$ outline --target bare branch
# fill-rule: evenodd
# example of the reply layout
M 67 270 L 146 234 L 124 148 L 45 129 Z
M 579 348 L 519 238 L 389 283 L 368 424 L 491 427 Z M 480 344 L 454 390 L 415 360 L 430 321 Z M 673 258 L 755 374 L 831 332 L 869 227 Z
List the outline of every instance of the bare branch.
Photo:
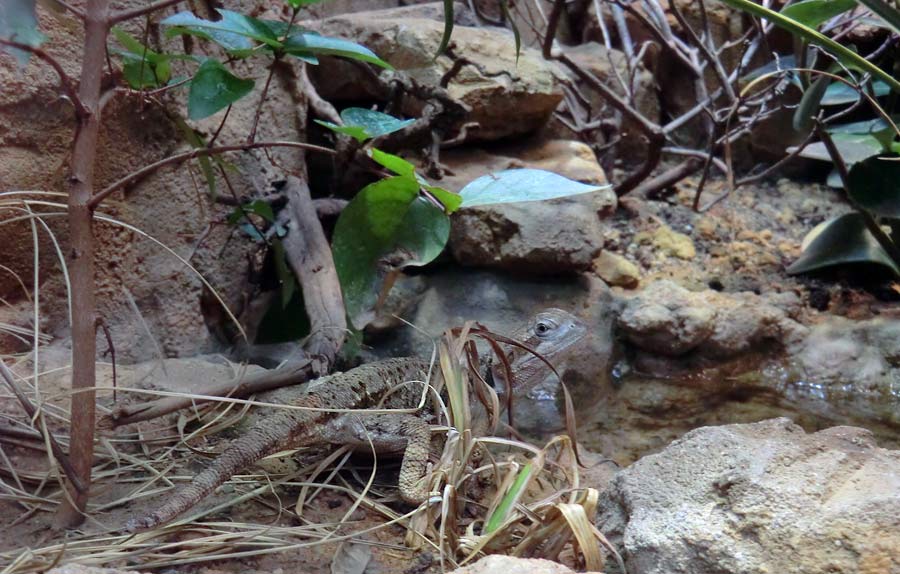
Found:
M 233 151 L 244 151 L 252 149 L 279 147 L 297 148 L 331 155 L 335 155 L 335 151 L 329 148 L 301 142 L 285 141 L 262 142 L 246 143 L 209 148 L 197 148 L 190 151 L 165 158 L 138 170 L 111 184 L 93 196 L 88 204 L 91 209 L 96 209 L 102 201 L 112 193 L 145 177 L 156 170 L 169 165 L 175 164 L 201 156 L 207 156 L 220 154 Z
M 28 52 L 42 60 L 52 67 L 59 77 L 63 90 L 68 98 L 72 101 L 76 114 L 79 119 L 85 117 L 90 114 L 83 104 L 76 88 L 75 82 L 69 77 L 56 59 L 40 48 L 26 44 L 0 38 L 0 45 L 14 48 Z
M 185 1 L 186 0 L 161 0 L 147 6 L 119 12 L 114 14 L 107 20 L 110 27 L 131 19 L 137 18 L 145 15 L 168 7 L 173 6 Z

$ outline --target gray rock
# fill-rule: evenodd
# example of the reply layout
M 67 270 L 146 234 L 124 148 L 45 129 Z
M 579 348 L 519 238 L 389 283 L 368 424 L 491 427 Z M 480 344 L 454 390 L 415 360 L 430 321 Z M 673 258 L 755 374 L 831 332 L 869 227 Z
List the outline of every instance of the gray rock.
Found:
M 510 32 L 497 28 L 479 28 L 457 25 L 453 32 L 453 43 L 457 46 L 456 53 L 464 55 L 468 61 L 446 86 L 450 96 L 472 108 L 466 122 L 477 122 L 480 126 L 467 132 L 469 140 L 488 141 L 535 131 L 546 122 L 563 97 L 551 66 L 535 49 L 523 49 L 517 62 L 514 38 Z M 323 21 L 308 21 L 303 24 L 324 34 L 349 39 L 365 46 L 420 84 L 437 86 L 455 62 L 448 54 L 433 59 L 441 41 L 444 25 L 440 20 L 422 16 L 426 6 L 370 11 L 333 17 Z M 310 68 L 310 74 L 321 94 L 328 99 L 348 101 L 370 98 L 375 94 L 367 77 L 356 65 L 329 58 L 328 64 Z M 431 8 L 432 14 L 442 14 L 441 2 Z M 409 107 L 404 113 L 415 115 L 417 110 Z
M 470 565 L 453 570 L 450 574 L 574 574 L 571 569 L 561 564 L 542 559 L 529 559 L 498 555 L 489 555 Z
M 835 427 L 809 435 L 786 419 L 774 419 L 754 424 L 703 428 L 692 431 L 657 455 L 647 456 L 618 474 L 602 498 L 598 526 L 623 551 L 630 574 L 785 573 L 900 573 L 900 452 L 878 448 L 867 430 L 849 427 Z
M 629 342 L 643 350 L 674 357 L 694 352 L 707 356 L 720 358 L 731 357 L 751 350 L 766 340 L 785 344 L 800 339 L 807 329 L 789 317 L 799 307 L 799 300 L 792 294 L 787 293 L 768 296 L 761 296 L 750 293 L 727 294 L 714 291 L 691 292 L 670 281 L 664 280 L 653 283 L 636 296 L 627 300 L 617 325 Z

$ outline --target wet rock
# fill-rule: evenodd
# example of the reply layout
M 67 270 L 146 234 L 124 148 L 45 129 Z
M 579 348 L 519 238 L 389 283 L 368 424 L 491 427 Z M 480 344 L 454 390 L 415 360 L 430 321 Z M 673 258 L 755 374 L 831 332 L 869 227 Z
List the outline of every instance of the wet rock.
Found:
M 442 20 L 420 17 L 423 6 L 416 7 L 362 12 L 334 17 L 323 21 L 306 21 L 305 25 L 323 34 L 350 39 L 365 46 L 420 84 L 437 86 L 454 64 L 454 54 L 465 55 L 466 61 L 447 84 L 448 95 L 472 108 L 465 122 L 477 122 L 480 127 L 466 131 L 468 141 L 486 141 L 533 132 L 545 123 L 562 98 L 562 92 L 553 74 L 553 67 L 534 49 L 523 49 L 517 61 L 513 34 L 503 29 L 456 26 L 453 33 L 454 50 L 434 59 L 442 38 L 444 26 Z M 310 74 L 322 96 L 335 101 L 347 101 L 371 98 L 377 94 L 366 74 L 353 64 L 335 59 L 328 59 L 327 64 L 310 68 Z M 442 3 L 436 3 L 432 9 L 435 14 L 443 14 Z M 419 110 L 410 107 L 405 112 L 414 116 Z
M 620 255 L 609 251 L 604 251 L 593 261 L 593 272 L 611 286 L 619 286 L 631 289 L 638 285 L 640 278 L 640 271 L 636 265 Z
M 629 572 L 636 574 L 743 573 L 786 572 L 797 574 L 832 572 L 860 573 L 900 571 L 900 466 L 900 452 L 878 448 L 868 431 L 851 427 L 836 427 L 808 435 L 787 419 L 775 419 L 753 424 L 706 427 L 692 431 L 660 453 L 645 457 L 618 474 L 602 497 L 598 526 L 623 552 Z
M 781 294 L 764 297 L 750 293 L 726 294 L 711 290 L 692 292 L 672 282 L 663 280 L 652 284 L 636 296 L 627 300 L 617 325 L 629 342 L 643 350 L 671 357 L 681 356 L 691 352 L 718 358 L 730 357 L 745 352 L 766 341 L 784 344 L 798 340 L 805 332 L 805 328 L 790 317 L 800 306 L 799 299 L 792 294 Z
M 451 571 L 450 574 L 574 574 L 571 569 L 561 564 L 542 559 L 529 559 L 498 555 L 489 555 L 470 565 Z
M 603 246 L 605 225 L 599 218 L 615 211 L 616 197 L 612 190 L 606 189 L 592 193 L 542 202 L 523 202 L 480 206 L 461 210 L 453 217 L 449 245 L 454 258 L 464 265 L 494 267 L 512 271 L 548 274 L 589 269 L 594 258 Z M 453 151 L 440 156 L 453 173 L 444 178 L 442 185 L 455 191 L 480 176 L 505 169 L 525 167 L 548 170 L 584 183 L 605 184 L 606 178 L 591 149 L 583 143 L 565 140 L 537 141 L 502 147 L 489 152 L 475 149 Z

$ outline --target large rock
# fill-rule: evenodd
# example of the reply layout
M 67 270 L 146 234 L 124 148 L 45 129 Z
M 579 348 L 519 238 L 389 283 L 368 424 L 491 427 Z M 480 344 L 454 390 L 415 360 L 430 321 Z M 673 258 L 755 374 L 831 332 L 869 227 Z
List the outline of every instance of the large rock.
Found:
M 607 189 L 589 194 L 543 202 L 524 202 L 481 206 L 460 210 L 453 218 L 449 245 L 453 256 L 463 265 L 494 267 L 507 270 L 547 274 L 588 269 L 603 246 L 605 227 L 601 218 L 612 213 L 616 206 L 616 195 Z M 590 148 L 577 141 L 553 140 L 548 142 L 536 142 L 496 148 L 490 151 L 477 149 L 455 150 L 441 155 L 441 160 L 453 171 L 440 183 L 456 192 L 471 181 L 485 174 L 511 168 L 525 167 L 550 170 L 572 179 L 591 184 L 606 184 L 606 177 Z
M 835 427 L 809 435 L 786 419 L 775 419 L 753 424 L 703 428 L 692 431 L 660 453 L 645 457 L 618 474 L 602 498 L 598 526 L 623 552 L 629 574 L 704 574 L 716 571 L 736 574 L 898 573 L 900 567 L 900 452 L 878 448 L 867 430 L 849 427 Z
M 671 357 L 681 356 L 693 352 L 712 357 L 725 358 L 747 352 L 766 341 L 786 344 L 798 341 L 805 333 L 805 328 L 790 317 L 799 307 L 800 301 L 792 294 L 781 294 L 763 297 L 750 293 L 727 294 L 714 291 L 691 292 L 670 281 L 664 280 L 652 284 L 636 296 L 627 300 L 618 321 L 618 326 L 628 341 L 642 350 Z
M 477 122 L 480 127 L 466 131 L 469 140 L 493 140 L 532 132 L 544 125 L 562 98 L 562 91 L 555 78 L 552 67 L 535 49 L 523 49 L 517 61 L 514 37 L 511 33 L 499 28 L 478 28 L 459 25 L 454 27 L 452 56 L 446 54 L 434 59 L 443 34 L 442 3 L 431 5 L 365 12 L 334 17 L 320 22 L 310 21 L 303 24 L 324 34 L 349 39 L 366 46 L 392 65 L 420 84 L 437 86 L 459 56 L 467 59 L 447 85 L 448 95 L 472 108 L 465 122 Z M 329 59 L 326 64 L 310 69 L 311 76 L 322 95 L 336 101 L 352 101 L 379 95 L 367 77 L 352 63 Z M 416 108 L 408 108 L 406 114 L 416 113 Z M 425 10 L 435 18 L 422 17 Z

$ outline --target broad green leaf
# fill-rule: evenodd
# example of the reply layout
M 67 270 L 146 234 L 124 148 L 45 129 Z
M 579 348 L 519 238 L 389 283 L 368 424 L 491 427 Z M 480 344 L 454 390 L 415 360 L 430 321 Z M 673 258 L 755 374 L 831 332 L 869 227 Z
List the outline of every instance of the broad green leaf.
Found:
M 233 75 L 220 63 L 213 59 L 208 59 L 200 67 L 191 82 L 188 104 L 189 119 L 196 120 L 210 116 L 250 93 L 255 85 L 253 80 L 239 78 Z
M 393 69 L 388 63 L 382 60 L 370 50 L 358 44 L 343 39 L 323 36 L 309 32 L 299 32 L 288 37 L 284 42 L 284 49 L 286 53 L 297 56 L 314 55 L 325 55 L 338 56 L 374 64 L 386 69 Z
M 415 166 L 411 163 L 401 157 L 382 151 L 376 148 L 368 149 L 368 154 L 374 161 L 397 175 L 410 176 L 415 176 Z
M 510 169 L 480 177 L 466 185 L 460 192 L 462 199 L 462 208 L 489 204 L 544 200 L 592 192 L 609 188 L 609 185 L 590 185 L 571 180 L 560 175 L 547 171 L 535 169 Z
M 440 209 L 419 197 L 419 184 L 414 178 L 398 176 L 379 181 L 364 188 L 343 210 L 335 226 L 332 248 L 335 264 L 340 280 L 348 314 L 353 322 L 374 304 L 379 290 L 377 283 L 387 261 L 391 266 L 422 265 L 427 264 L 441 253 L 449 236 L 449 219 Z
M 865 120 L 843 124 L 838 124 L 827 127 L 828 132 L 834 134 L 840 133 L 853 134 L 867 134 L 891 129 L 887 122 L 882 118 L 874 118 L 876 119 Z M 900 121 L 900 116 L 892 118 L 896 122 Z
M 450 214 L 458 210 L 462 204 L 463 198 L 458 194 L 450 191 L 438 186 L 426 185 L 421 186 L 442 203 L 445 209 L 446 213 Z
M 871 157 L 854 165 L 849 171 L 849 186 L 848 195 L 861 207 L 877 216 L 895 218 L 900 218 L 900 162 L 895 158 L 888 160 L 878 157 Z
M 228 51 L 240 55 L 248 55 L 260 43 L 276 49 L 282 46 L 275 33 L 262 21 L 229 10 L 217 9 L 222 18 L 218 21 L 212 21 L 199 18 L 190 12 L 181 12 L 162 20 L 161 24 L 173 27 L 166 33 L 169 37 L 180 34 L 190 34 L 210 40 L 218 44 Z
M 849 213 L 827 221 L 813 229 L 807 237 L 811 237 L 802 254 L 786 271 L 790 274 L 800 274 L 841 265 L 864 263 L 871 263 L 885 267 L 900 277 L 900 268 L 891 259 L 866 228 L 862 215 L 858 213 Z
M 855 7 L 856 5 L 856 0 L 805 0 L 787 6 L 781 10 L 781 14 L 794 20 L 811 28 L 817 28 L 822 24 L 834 17 Z
M 165 82 L 162 78 L 158 78 L 153 66 L 146 60 L 135 61 L 126 59 L 122 67 L 122 74 L 129 86 L 133 89 L 138 90 L 146 88 L 156 88 L 166 84 L 167 77 Z
M 855 103 L 860 97 L 859 92 L 843 82 L 835 81 L 828 86 L 820 103 L 825 106 L 845 105 L 846 104 Z M 875 81 L 872 85 L 872 90 L 877 98 L 890 93 L 890 87 L 882 81 Z
M 1 0 L 0 5 L 0 38 L 34 47 L 39 46 L 46 37 L 38 30 L 35 12 L 35 0 Z M 26 65 L 30 56 L 30 52 L 8 47 L 0 46 L 0 53 L 6 52 L 12 55 L 17 59 L 20 66 Z
M 884 149 L 878 138 L 871 134 L 841 133 L 835 133 L 832 138 L 842 158 L 848 165 L 856 163 L 865 159 L 882 153 Z M 823 142 L 817 142 L 807 146 L 798 155 L 805 158 L 831 162 L 831 158 Z M 796 148 L 792 146 L 787 150 L 790 154 Z
M 444 28 L 440 44 L 434 56 L 435 59 L 444 53 L 449 44 L 451 38 L 455 20 L 454 7 L 455 0 L 443 0 L 444 18 Z
M 825 49 L 846 65 L 856 67 L 867 72 L 888 84 L 894 92 L 900 94 L 900 82 L 887 71 L 868 61 L 858 54 L 827 37 L 812 28 L 749 0 L 722 0 L 722 2 L 732 7 L 765 19 L 786 30 L 812 43 Z

